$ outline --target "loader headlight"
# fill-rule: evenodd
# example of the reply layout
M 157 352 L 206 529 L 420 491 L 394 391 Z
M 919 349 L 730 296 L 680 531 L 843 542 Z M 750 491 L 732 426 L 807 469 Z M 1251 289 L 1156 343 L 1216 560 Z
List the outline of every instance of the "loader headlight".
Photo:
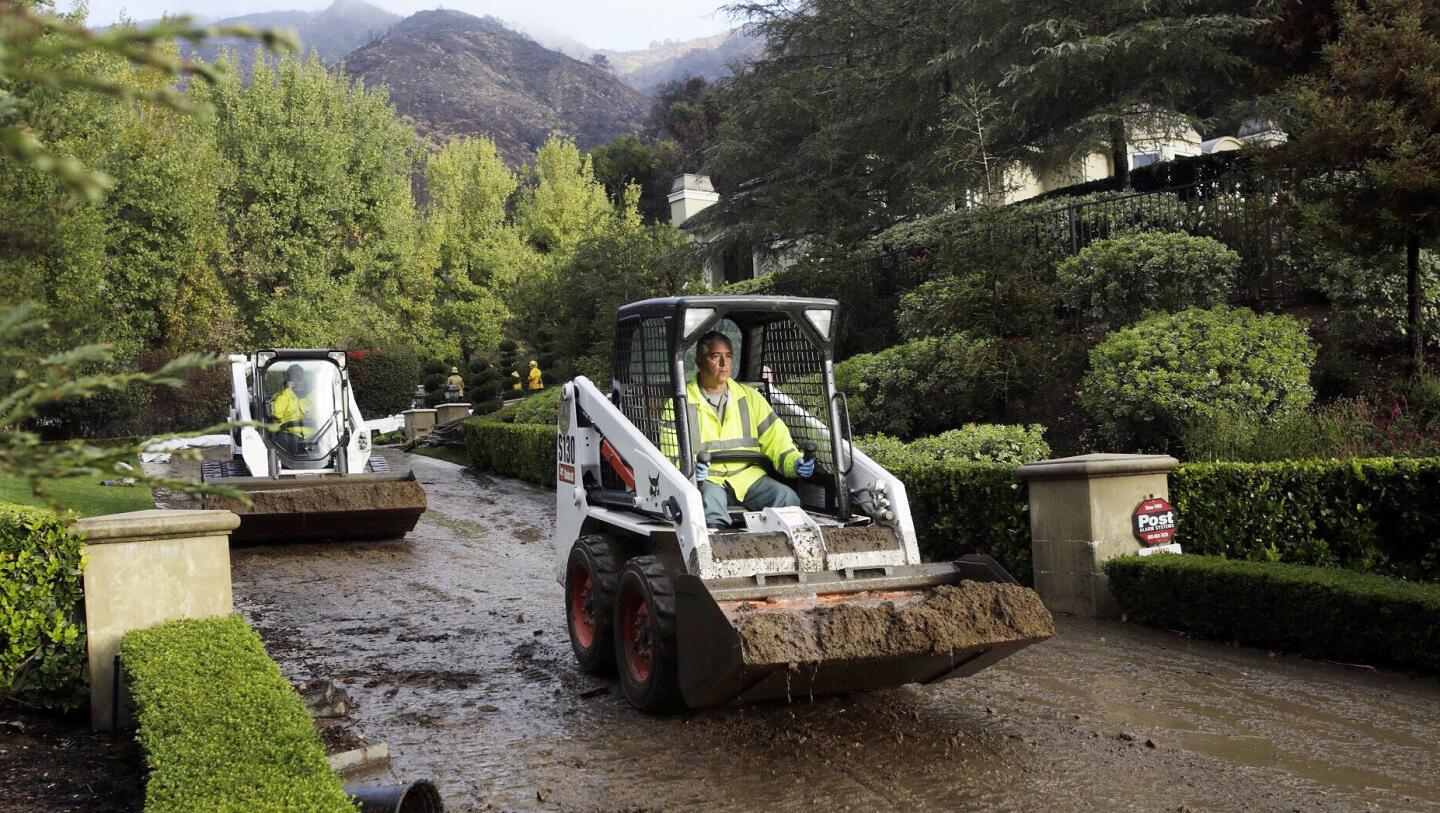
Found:
M 684 320 L 684 335 L 687 340 L 715 313 L 715 309 L 711 308 L 691 308 L 686 310 Z
M 830 333 L 832 325 L 834 312 L 829 309 L 806 309 L 805 314 L 807 319 L 823 339 L 827 341 L 831 338 Z

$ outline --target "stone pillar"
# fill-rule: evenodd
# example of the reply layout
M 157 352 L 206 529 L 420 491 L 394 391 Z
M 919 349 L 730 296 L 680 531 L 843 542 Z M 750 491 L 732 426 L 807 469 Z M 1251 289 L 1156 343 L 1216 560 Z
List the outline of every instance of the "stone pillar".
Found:
M 439 404 L 436 409 L 435 425 L 439 426 L 448 424 L 454 421 L 469 417 L 471 413 L 471 404 L 464 402 L 454 402 Z
M 116 701 L 114 663 L 122 635 L 131 630 L 152 627 L 174 619 L 222 617 L 233 612 L 228 534 L 239 525 L 239 516 L 226 510 L 149 510 L 80 519 L 77 528 L 85 534 L 84 600 L 90 682 L 92 729 L 110 730 Z M 128 711 L 122 703 L 121 725 L 128 722 Z
M 1092 454 L 1027 464 L 1020 468 L 1020 477 L 1028 482 L 1035 589 L 1050 610 L 1091 617 L 1115 618 L 1120 613 L 1108 586 L 1108 579 L 1101 566 L 1104 561 L 1115 556 L 1136 554 L 1141 547 L 1132 526 L 1134 511 L 1142 501 L 1152 496 L 1168 499 L 1168 474 L 1179 462 L 1169 455 Z
M 420 436 L 430 434 L 436 425 L 437 409 L 411 409 L 403 411 L 404 423 L 404 433 L 407 440 L 413 440 Z

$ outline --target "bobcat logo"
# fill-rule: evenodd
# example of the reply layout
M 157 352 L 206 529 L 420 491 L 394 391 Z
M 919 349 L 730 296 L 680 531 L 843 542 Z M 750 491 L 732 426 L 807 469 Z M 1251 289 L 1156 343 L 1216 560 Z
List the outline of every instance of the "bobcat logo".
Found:
M 648 478 L 650 487 L 650 500 L 658 499 L 660 492 L 660 486 L 659 488 L 660 478 L 658 474 Z

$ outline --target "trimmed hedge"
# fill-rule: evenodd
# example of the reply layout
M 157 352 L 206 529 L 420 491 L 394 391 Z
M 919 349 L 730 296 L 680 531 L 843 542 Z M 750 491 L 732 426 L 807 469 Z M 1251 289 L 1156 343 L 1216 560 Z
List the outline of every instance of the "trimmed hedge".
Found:
M 1018 467 L 1006 464 L 935 462 L 886 467 L 905 484 L 922 556 L 927 562 L 953 559 L 965 553 L 978 553 L 992 556 L 1019 581 L 1029 585 L 1033 580 L 1027 489 L 1018 476 Z
M 0 503 L 0 697 L 13 697 L 35 705 L 63 709 L 77 708 L 84 700 L 85 681 L 83 671 L 86 656 L 84 630 L 77 613 L 83 594 L 83 540 L 55 513 L 42 509 Z
M 466 450 L 474 468 L 497 475 L 514 477 L 547 488 L 554 488 L 556 473 L 556 445 L 557 431 L 554 425 L 515 424 L 498 421 L 489 416 L 466 419 L 462 424 Z
M 237 614 L 223 619 L 187 619 L 125 634 L 120 653 L 137 708 L 137 738 L 146 752 L 150 770 L 146 786 L 146 813 L 169 811 L 246 811 L 259 810 L 352 811 L 356 809 L 327 763 L 324 749 L 303 703 L 266 652 L 260 639 Z
M 1374 459 L 1285 461 L 1266 463 L 1200 463 L 1183 465 L 1172 474 L 1171 494 L 1180 516 L 1180 540 L 1188 552 L 1225 556 L 1234 559 L 1265 560 L 1356 569 L 1421 580 L 1440 580 L 1440 466 L 1440 459 L 1378 458 Z
M 1372 663 L 1440 673 L 1440 585 L 1418 584 L 1370 574 L 1290 564 L 1229 561 L 1218 557 L 1182 555 L 1113 558 L 1105 564 L 1113 594 L 1130 618 L 1160 628 L 1187 631 L 1207 637 L 1341 661 Z

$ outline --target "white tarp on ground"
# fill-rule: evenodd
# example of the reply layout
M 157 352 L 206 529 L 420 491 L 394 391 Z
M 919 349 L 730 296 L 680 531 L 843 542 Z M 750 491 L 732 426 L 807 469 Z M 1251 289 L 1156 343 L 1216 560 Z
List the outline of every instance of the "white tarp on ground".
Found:
M 150 447 L 152 450 L 141 455 L 142 462 L 169 463 L 171 455 L 167 453 L 181 449 L 217 446 L 228 444 L 231 438 L 227 433 L 169 440 Z M 382 433 L 391 432 L 403 427 L 404 419 L 400 414 L 366 421 L 366 426 L 373 433 Z

